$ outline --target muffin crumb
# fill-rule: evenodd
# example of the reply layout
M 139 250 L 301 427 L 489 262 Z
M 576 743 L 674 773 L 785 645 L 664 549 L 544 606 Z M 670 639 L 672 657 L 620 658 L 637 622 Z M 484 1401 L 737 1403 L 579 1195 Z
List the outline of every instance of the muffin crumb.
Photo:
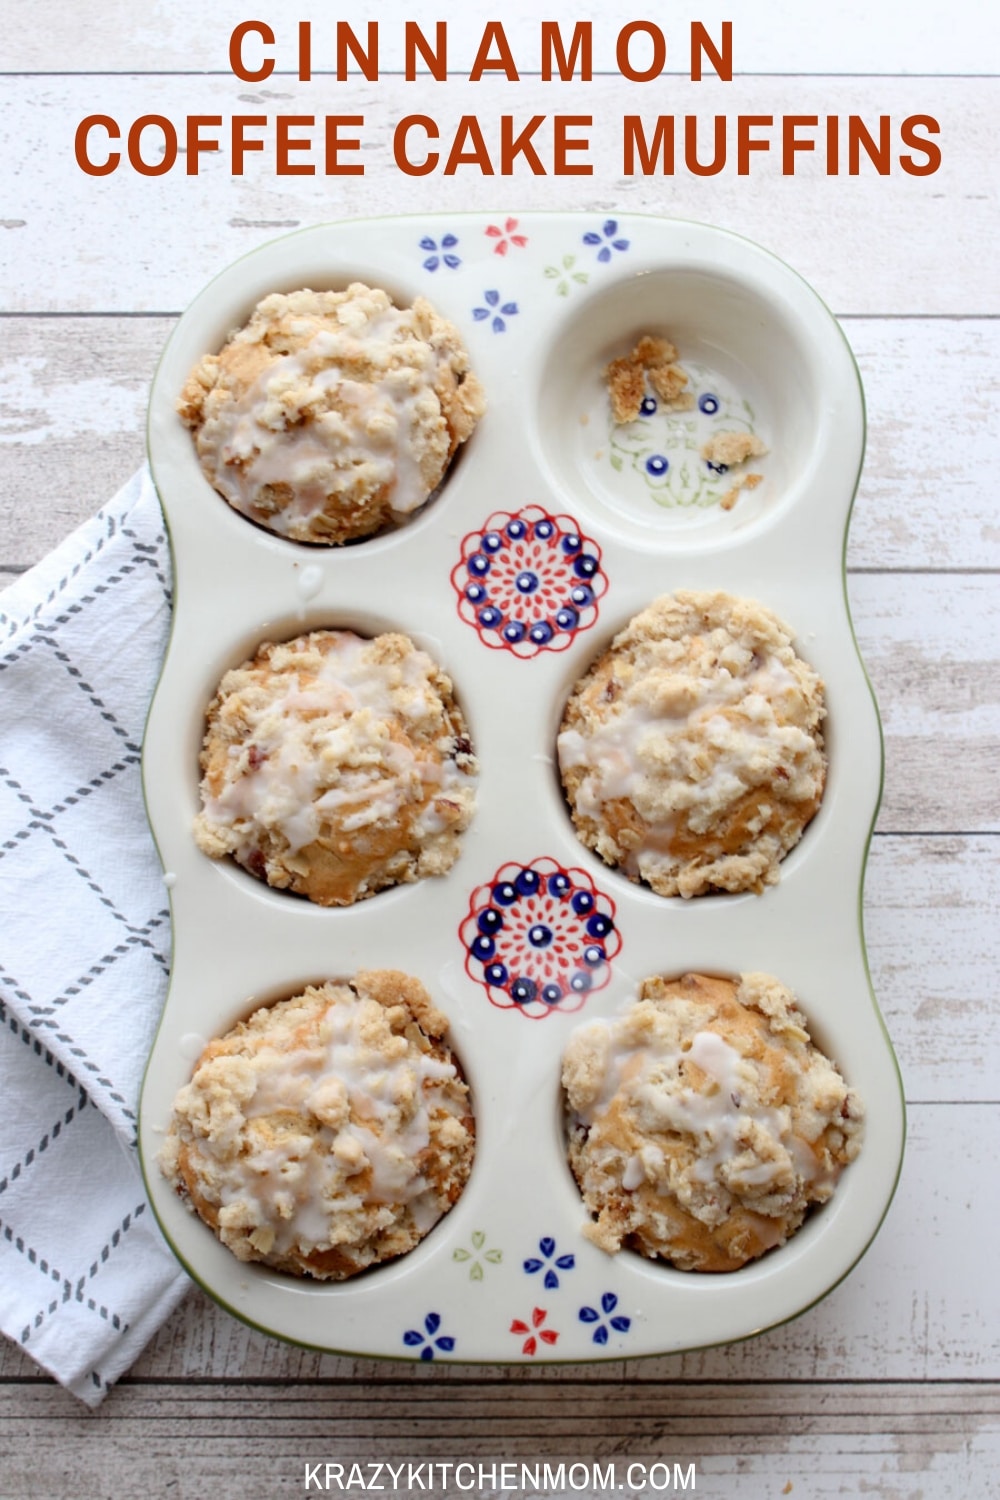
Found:
M 685 388 L 689 382 L 689 376 L 676 361 L 678 351 L 668 338 L 643 334 L 629 355 L 612 360 L 605 371 L 614 422 L 620 425 L 632 422 L 639 417 L 647 381 L 667 407 L 679 410 L 693 408 L 694 398 Z
M 737 466 L 750 458 L 764 455 L 767 451 L 766 445 L 753 433 L 734 431 L 723 431 L 714 435 L 701 449 L 701 456 L 709 462 L 729 468 Z

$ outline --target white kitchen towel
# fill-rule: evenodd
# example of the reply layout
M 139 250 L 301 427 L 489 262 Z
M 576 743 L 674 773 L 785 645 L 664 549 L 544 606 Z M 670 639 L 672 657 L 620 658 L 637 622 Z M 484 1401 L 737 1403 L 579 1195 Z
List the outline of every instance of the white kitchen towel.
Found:
M 171 608 L 170 558 L 160 507 L 148 473 L 143 470 L 93 519 L 0 596 L 0 1329 L 87 1404 L 96 1405 L 180 1300 L 188 1284 L 160 1234 L 145 1196 L 135 1145 L 137 1105 L 142 1072 L 166 992 L 170 936 L 168 903 L 141 796 L 140 747 L 146 713 L 165 647 Z

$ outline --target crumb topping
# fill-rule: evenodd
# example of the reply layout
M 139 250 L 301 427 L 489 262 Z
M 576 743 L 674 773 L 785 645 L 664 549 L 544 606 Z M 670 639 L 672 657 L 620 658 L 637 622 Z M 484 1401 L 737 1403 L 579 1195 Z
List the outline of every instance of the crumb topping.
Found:
M 341 292 L 302 291 L 267 296 L 219 353 L 205 356 L 186 381 L 177 410 L 192 431 L 205 476 L 235 509 L 281 535 L 300 541 L 335 543 L 367 535 L 414 512 L 437 487 L 456 448 L 470 436 L 486 404 L 457 329 L 421 297 L 406 309 L 394 306 L 386 292 L 356 282 Z
M 390 633 L 367 641 L 348 631 L 318 631 L 283 644 L 264 644 L 255 658 L 226 674 L 210 706 L 202 758 L 202 809 L 193 829 L 200 848 L 214 859 L 229 856 L 271 885 L 298 892 L 323 905 L 346 905 L 388 885 L 446 872 L 458 855 L 458 838 L 472 820 L 477 763 L 448 678 L 405 636 Z
M 320 1278 L 340 1279 L 412 1248 L 456 1201 L 469 1174 L 475 1139 L 466 1086 L 442 1037 L 446 1025 L 418 980 L 394 971 L 361 972 L 351 984 L 324 984 L 258 1012 L 206 1048 L 190 1081 L 177 1095 L 171 1127 L 158 1161 L 166 1177 L 238 1258 Z
M 863 1135 L 864 1107 L 831 1061 L 813 1045 L 793 995 L 773 977 L 753 972 L 736 981 L 689 974 L 677 980 L 646 979 L 632 1005 L 618 1017 L 591 1021 L 575 1032 L 564 1056 L 563 1077 L 568 1112 L 570 1163 L 594 1220 L 583 1232 L 609 1254 L 627 1245 L 688 1270 L 730 1271 L 783 1242 L 800 1226 L 809 1207 L 829 1200 L 842 1169 L 859 1154 Z
M 560 770 L 577 832 L 605 861 L 664 895 L 694 896 L 714 889 L 759 891 L 778 879 L 778 866 L 817 810 L 826 778 L 820 725 L 825 713 L 821 679 L 795 653 L 787 627 L 759 604 L 723 593 L 680 592 L 663 598 L 635 617 L 572 691 L 556 744 Z

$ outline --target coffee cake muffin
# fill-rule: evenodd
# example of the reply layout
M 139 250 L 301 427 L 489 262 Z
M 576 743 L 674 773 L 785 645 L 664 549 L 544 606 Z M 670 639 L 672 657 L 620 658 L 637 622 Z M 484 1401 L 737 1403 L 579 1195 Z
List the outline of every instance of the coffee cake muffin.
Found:
M 593 1220 L 583 1228 L 587 1237 L 611 1254 L 625 1246 L 686 1271 L 731 1272 L 784 1242 L 800 1227 L 810 1207 L 830 1199 L 841 1171 L 859 1154 L 863 1132 L 863 1106 L 832 1063 L 813 1045 L 793 995 L 772 976 L 748 973 L 737 980 L 689 974 L 677 979 L 650 978 L 641 983 L 638 999 L 617 1018 L 591 1021 L 574 1032 L 563 1065 L 570 1164 Z
M 458 856 L 460 837 L 474 810 L 476 763 L 466 728 L 447 676 L 407 637 L 393 632 L 366 640 L 349 631 L 316 631 L 282 644 L 263 644 L 253 659 L 226 673 L 209 707 L 202 753 L 201 811 L 193 828 L 198 846 L 212 858 L 230 857 L 275 888 L 293 891 L 323 906 L 345 906 L 395 884 L 446 873 Z
M 204 473 L 215 489 L 239 512 L 285 538 L 332 545 L 362 538 L 403 520 L 422 505 L 440 483 L 457 448 L 470 436 L 486 404 L 457 329 L 421 297 L 409 308 L 396 308 L 386 292 L 355 282 L 342 291 L 275 293 L 260 301 L 245 326 L 232 334 L 220 353 L 205 355 L 185 383 L 177 409 L 192 433 Z
M 663 597 L 635 617 L 576 685 L 565 709 L 557 744 L 560 773 L 576 830 L 583 843 L 635 881 L 643 881 L 660 895 L 690 897 L 714 891 L 759 891 L 778 880 L 779 866 L 819 807 L 827 774 L 821 727 L 825 714 L 823 685 L 815 672 L 796 654 L 788 627 L 760 604 L 725 593 L 680 592 Z
M 412 1250 L 459 1198 L 470 1173 L 474 1149 L 474 1127 L 467 1087 L 444 1040 L 446 1022 L 418 980 L 395 971 L 367 971 L 348 983 L 326 983 L 258 1011 L 206 1047 L 189 1082 L 178 1093 L 158 1165 L 177 1191 L 240 1261 L 255 1261 L 297 1275 L 338 1281 Z

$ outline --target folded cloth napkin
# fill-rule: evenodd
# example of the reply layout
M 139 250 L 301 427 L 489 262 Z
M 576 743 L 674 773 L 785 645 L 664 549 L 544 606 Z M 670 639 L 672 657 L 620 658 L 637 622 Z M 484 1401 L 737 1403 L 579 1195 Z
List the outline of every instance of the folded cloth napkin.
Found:
M 95 1406 L 181 1299 L 188 1283 L 162 1238 L 146 1199 L 134 1144 L 141 1075 L 166 992 L 170 942 L 169 913 L 158 860 L 146 822 L 140 778 L 140 748 L 145 716 L 167 639 L 170 615 L 170 560 L 160 508 L 149 475 L 142 471 L 93 519 L 0 596 L 0 1328 L 80 1399 Z

